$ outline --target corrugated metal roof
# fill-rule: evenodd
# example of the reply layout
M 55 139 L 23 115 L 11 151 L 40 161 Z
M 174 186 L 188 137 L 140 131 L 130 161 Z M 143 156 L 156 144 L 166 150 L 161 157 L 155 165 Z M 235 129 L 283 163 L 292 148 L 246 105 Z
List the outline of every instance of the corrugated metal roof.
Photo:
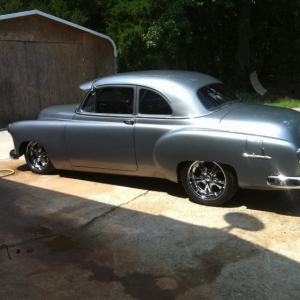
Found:
M 33 15 L 39 15 L 67 25 L 78 29 L 89 33 L 103 38 L 108 40 L 112 45 L 115 58 L 117 57 L 117 53 L 116 46 L 113 40 L 108 36 L 89 29 L 71 22 L 65 20 L 37 10 L 30 10 L 32 11 L 27 11 L 23 12 L 15 13 L 4 15 L 0 15 L 0 20 L 12 19 L 15 18 Z

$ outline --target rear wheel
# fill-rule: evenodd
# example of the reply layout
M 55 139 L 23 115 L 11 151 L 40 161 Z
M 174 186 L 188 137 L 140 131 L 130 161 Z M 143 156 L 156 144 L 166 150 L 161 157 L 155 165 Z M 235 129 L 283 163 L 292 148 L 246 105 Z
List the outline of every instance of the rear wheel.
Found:
M 28 166 L 31 170 L 32 172 L 40 174 L 46 174 L 54 170 L 54 168 L 49 158 L 47 153 L 41 144 L 32 141 L 28 144 L 26 148 L 25 155 L 26 162 Z
M 193 201 L 197 203 L 206 205 L 215 206 L 223 204 L 229 200 L 236 192 L 238 188 L 237 180 L 235 176 L 231 170 L 214 162 L 196 161 L 183 167 L 181 171 L 181 177 L 183 185 L 187 193 Z

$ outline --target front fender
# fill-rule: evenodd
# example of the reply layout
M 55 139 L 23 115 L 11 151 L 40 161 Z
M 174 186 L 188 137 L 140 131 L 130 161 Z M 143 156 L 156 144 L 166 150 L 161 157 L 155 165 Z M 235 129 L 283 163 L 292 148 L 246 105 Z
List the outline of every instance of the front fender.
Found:
M 67 123 L 66 121 L 46 121 L 34 120 L 30 121 L 23 121 L 12 123 L 9 127 L 9 132 L 13 139 L 15 149 L 18 156 L 22 156 L 26 150 L 21 145 L 33 141 L 40 143 L 44 148 L 47 152 L 51 161 L 55 168 L 60 169 L 72 169 L 70 164 L 68 158 L 65 142 L 65 127 Z

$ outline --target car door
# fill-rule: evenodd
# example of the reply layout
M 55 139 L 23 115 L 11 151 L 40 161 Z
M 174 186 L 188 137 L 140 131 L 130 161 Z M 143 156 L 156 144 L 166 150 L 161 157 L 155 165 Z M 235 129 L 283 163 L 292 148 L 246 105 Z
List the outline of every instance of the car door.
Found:
M 136 90 L 135 86 L 103 86 L 91 91 L 90 91 L 83 103 L 79 108 L 73 120 L 66 125 L 66 145 L 70 162 L 74 169 L 82 170 L 89 169 L 104 169 L 128 171 L 136 171 L 137 167 L 135 155 L 134 134 L 135 121 L 134 108 L 134 102 Z
M 147 87 L 139 86 L 137 89 L 137 113 L 135 129 L 135 141 L 136 155 L 139 167 L 139 171 L 143 176 L 161 177 L 162 175 L 157 168 L 154 152 L 155 152 L 155 146 L 158 140 L 165 134 L 178 128 L 187 123 L 187 121 L 173 117 L 173 114 L 170 100 L 158 91 Z M 172 150 L 176 152 L 176 149 Z

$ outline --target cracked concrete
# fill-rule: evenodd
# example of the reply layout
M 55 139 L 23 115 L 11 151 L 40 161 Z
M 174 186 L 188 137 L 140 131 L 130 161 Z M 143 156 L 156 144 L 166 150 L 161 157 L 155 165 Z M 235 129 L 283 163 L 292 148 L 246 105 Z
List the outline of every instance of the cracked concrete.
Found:
M 145 196 L 149 191 L 146 191 L 146 192 L 139 194 L 141 195 L 136 196 L 132 199 L 124 203 L 117 206 L 113 207 L 109 210 L 104 213 L 97 216 L 92 219 L 86 223 L 81 225 L 81 226 L 76 228 L 72 228 L 64 232 L 58 233 L 60 234 L 64 234 L 68 232 L 69 231 L 76 229 L 83 229 L 91 225 L 97 220 L 100 218 L 102 218 L 110 214 L 116 210 L 121 208 L 124 207 L 130 203 L 134 202 L 136 200 L 141 197 Z
M 300 294 L 299 278 L 300 262 L 300 240 L 299 236 L 300 192 L 252 191 L 241 190 L 225 207 L 204 207 L 190 202 L 181 186 L 164 180 L 60 171 L 44 176 L 32 174 L 26 166 L 23 158 L 16 161 L 9 159 L 8 153 L 13 147 L 10 137 L 6 132 L 0 130 L 0 168 L 13 168 L 16 174 L 0 179 L 0 245 L 7 244 L 11 260 L 4 246 L 0 251 L 0 299 L 142 299 L 175 299 L 179 300 L 208 299 L 298 299 Z

